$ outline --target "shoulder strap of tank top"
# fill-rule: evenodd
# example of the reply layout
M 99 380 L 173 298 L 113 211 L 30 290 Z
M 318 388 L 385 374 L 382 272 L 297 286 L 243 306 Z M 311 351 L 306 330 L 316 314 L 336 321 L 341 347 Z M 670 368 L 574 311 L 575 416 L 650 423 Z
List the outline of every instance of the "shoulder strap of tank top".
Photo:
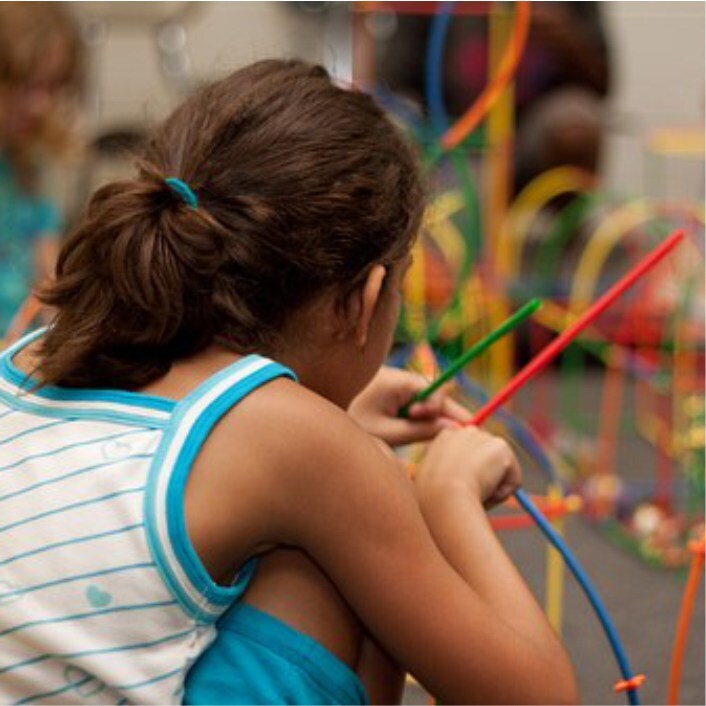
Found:
M 243 576 L 232 586 L 224 587 L 215 583 L 204 568 L 189 540 L 186 532 L 183 509 L 184 490 L 193 462 L 215 424 L 236 404 L 251 392 L 273 379 L 284 376 L 296 380 L 294 373 L 286 367 L 258 355 L 249 355 L 215 374 L 178 403 L 152 465 L 145 502 L 145 517 L 147 537 L 158 568 L 183 609 L 198 621 L 211 622 L 243 591 L 247 576 Z

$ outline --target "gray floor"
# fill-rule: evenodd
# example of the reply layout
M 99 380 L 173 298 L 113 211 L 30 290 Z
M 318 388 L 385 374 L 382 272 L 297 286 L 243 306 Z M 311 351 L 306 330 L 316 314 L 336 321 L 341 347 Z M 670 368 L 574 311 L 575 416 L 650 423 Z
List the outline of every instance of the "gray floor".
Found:
M 567 524 L 567 542 L 589 575 L 611 616 L 627 652 L 633 671 L 646 674 L 647 680 L 639 693 L 643 704 L 665 704 L 666 700 L 671 648 L 684 585 L 684 577 L 648 567 L 639 560 L 614 547 L 581 519 L 572 519 Z M 577 672 L 583 704 L 625 704 L 625 697 L 614 693 L 612 687 L 620 677 L 610 648 L 594 614 L 574 580 L 569 576 L 565 581 L 564 640 Z M 702 582 L 698 603 L 693 616 L 682 674 L 680 704 L 704 704 L 704 591 Z M 536 529 L 528 531 L 502 533 L 503 541 L 539 600 L 543 601 L 544 581 L 545 542 Z M 412 685 L 408 687 L 404 702 L 412 704 L 428 703 L 427 698 L 419 688 Z
M 628 655 L 633 672 L 646 674 L 647 680 L 639 693 L 643 704 L 665 704 L 673 639 L 681 603 L 686 574 L 651 568 L 641 560 L 611 544 L 595 527 L 582 518 L 574 517 L 567 522 L 566 539 L 597 589 L 614 622 Z M 565 582 L 564 639 L 578 675 L 583 704 L 625 704 L 626 696 L 613 693 L 613 686 L 620 677 L 611 649 L 591 608 L 573 578 L 568 574 Z M 704 669 L 704 586 L 702 577 L 698 600 L 692 620 L 682 673 L 680 704 L 705 704 Z M 533 528 L 526 531 L 501 533 L 502 540 L 539 600 L 543 603 L 546 544 L 538 530 Z M 649 477 L 655 467 L 654 450 L 643 442 L 629 436 L 620 440 L 620 467 L 629 469 L 635 478 Z M 587 375 L 581 404 L 586 410 L 595 409 L 600 389 L 600 378 L 596 373 Z M 428 703 L 428 697 L 417 686 L 409 685 L 405 697 L 406 704 Z M 526 484 L 539 488 L 536 474 L 529 472 Z M 542 384 L 552 384 L 551 374 Z

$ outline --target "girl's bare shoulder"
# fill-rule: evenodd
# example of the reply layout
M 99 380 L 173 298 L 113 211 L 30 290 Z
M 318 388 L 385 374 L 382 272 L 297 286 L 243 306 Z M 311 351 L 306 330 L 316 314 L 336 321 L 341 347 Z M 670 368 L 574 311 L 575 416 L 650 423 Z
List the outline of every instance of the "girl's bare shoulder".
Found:
M 300 528 L 309 523 L 315 514 L 317 497 L 330 492 L 330 484 L 353 479 L 356 467 L 375 465 L 375 460 L 386 462 L 376 443 L 351 420 L 345 412 L 326 400 L 289 380 L 281 378 L 268 383 L 243 399 L 224 416 L 214 428 L 200 451 L 192 469 L 187 487 L 185 510 L 191 539 L 202 559 L 214 577 L 223 576 L 232 560 L 240 561 L 278 545 L 296 543 Z M 298 508 L 295 521 L 291 517 L 293 506 Z M 356 463 L 353 459 L 357 456 L 366 460 Z
M 314 482 L 316 474 L 326 468 L 339 467 L 341 457 L 350 456 L 351 449 L 360 448 L 379 454 L 378 445 L 339 407 L 291 380 L 278 378 L 259 388 L 242 400 L 223 417 L 211 433 L 200 455 L 198 465 L 206 465 L 211 469 L 218 468 L 219 486 L 225 491 L 239 492 L 245 484 L 250 494 L 260 488 L 263 493 L 274 493 L 284 482 L 288 486 L 295 476 L 304 484 Z
M 292 452 L 300 447 L 308 447 L 311 442 L 342 428 L 358 428 L 345 412 L 325 398 L 286 378 L 278 378 L 257 389 L 229 411 L 223 420 L 223 428 L 229 430 L 222 442 L 231 444 L 236 436 L 246 435 L 253 443 L 263 442 L 273 450 L 286 445 Z

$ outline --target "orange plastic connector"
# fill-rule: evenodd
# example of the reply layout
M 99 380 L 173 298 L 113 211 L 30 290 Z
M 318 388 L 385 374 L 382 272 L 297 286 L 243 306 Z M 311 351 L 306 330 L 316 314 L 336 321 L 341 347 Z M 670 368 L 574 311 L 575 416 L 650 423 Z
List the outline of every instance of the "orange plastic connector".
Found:
M 706 538 L 701 538 L 703 539 L 690 541 L 687 546 L 690 552 L 694 555 L 704 557 L 706 554 Z
M 618 693 L 629 690 L 635 690 L 639 688 L 643 685 L 646 680 L 646 676 L 643 674 L 639 674 L 631 678 L 631 679 L 619 681 L 614 688 L 615 692 Z

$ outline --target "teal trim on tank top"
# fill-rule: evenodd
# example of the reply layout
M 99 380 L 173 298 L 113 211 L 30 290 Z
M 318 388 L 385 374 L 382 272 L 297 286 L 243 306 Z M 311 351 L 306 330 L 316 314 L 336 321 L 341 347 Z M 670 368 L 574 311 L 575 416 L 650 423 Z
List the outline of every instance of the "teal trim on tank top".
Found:
M 145 501 L 146 537 L 159 571 L 183 610 L 200 622 L 211 623 L 219 616 L 218 606 L 224 607 L 238 598 L 244 591 L 255 569 L 256 562 L 253 558 L 242 566 L 235 583 L 230 586 L 222 586 L 213 581 L 201 562 L 186 533 L 183 506 L 184 491 L 192 464 L 212 428 L 225 413 L 251 392 L 267 382 L 285 375 L 296 381 L 296 375 L 286 367 L 257 355 L 248 355 L 216 373 L 179 402 L 154 457 L 149 473 Z M 196 403 L 222 382 L 256 361 L 267 361 L 266 365 L 228 387 L 202 411 L 188 432 L 172 469 L 166 492 L 167 531 L 169 543 L 181 570 L 202 600 L 199 605 L 188 594 L 167 558 L 155 524 L 154 511 L 156 489 L 165 459 L 180 429 L 184 418 Z
M 243 592 L 246 584 L 239 578 L 237 584 L 226 589 L 213 582 L 203 566 L 188 538 L 183 511 L 183 500 L 186 484 L 193 462 L 213 427 L 229 410 L 249 394 L 271 380 L 284 376 L 294 378 L 294 374 L 286 368 L 276 363 L 272 363 L 245 378 L 216 399 L 200 416 L 189 432 L 173 470 L 167 493 L 168 519 L 169 534 L 178 557 L 196 585 L 202 586 L 207 599 L 215 604 L 226 605 Z
M 18 352 L 45 333 L 46 328 L 41 328 L 26 336 L 0 355 L 0 374 L 5 380 L 18 387 L 29 395 L 60 402 L 104 402 L 110 404 L 121 404 L 171 413 L 178 401 L 164 397 L 132 391 L 105 389 L 76 389 L 47 385 L 36 389 L 38 381 L 30 375 L 24 373 L 15 366 L 12 359 Z

